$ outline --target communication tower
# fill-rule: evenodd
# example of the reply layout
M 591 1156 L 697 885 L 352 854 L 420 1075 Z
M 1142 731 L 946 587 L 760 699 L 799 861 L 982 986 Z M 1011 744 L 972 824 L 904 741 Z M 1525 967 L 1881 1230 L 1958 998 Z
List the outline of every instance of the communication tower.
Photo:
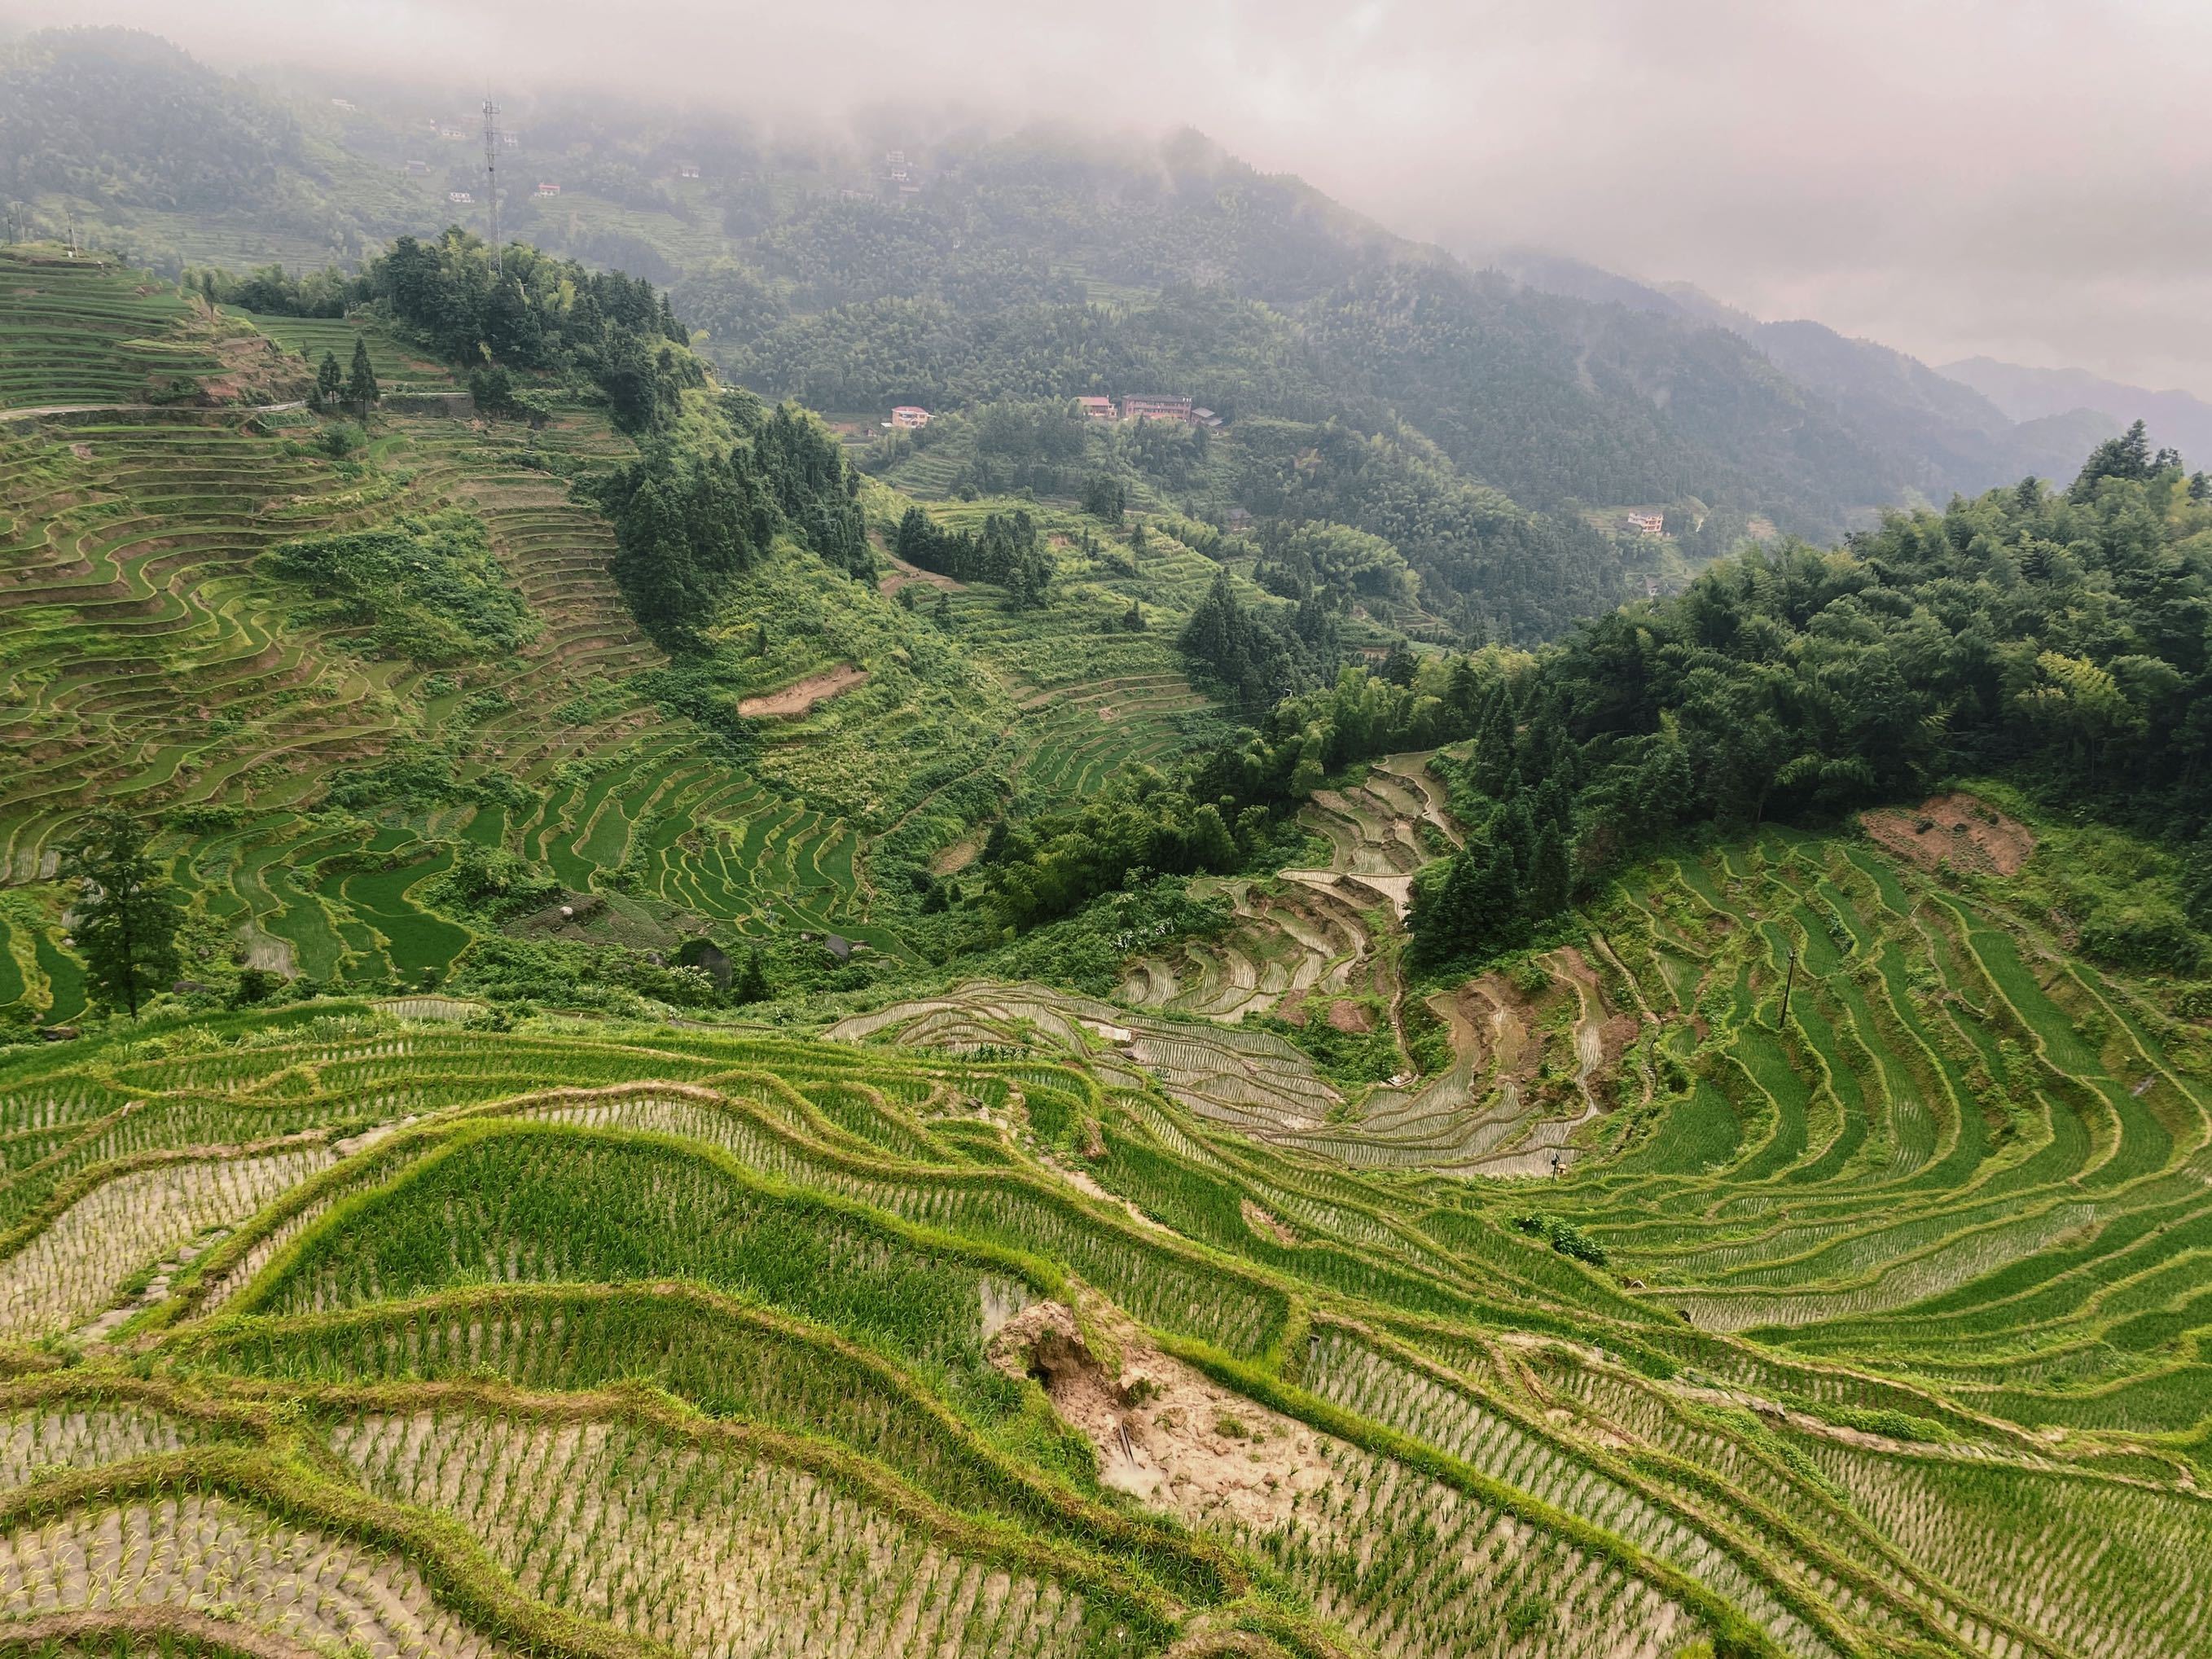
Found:
M 489 236 L 496 275 L 503 275 L 501 245 L 499 231 L 499 196 L 496 178 L 496 157 L 500 140 L 497 123 L 500 109 L 488 94 L 483 106 L 484 149 L 489 222 Z

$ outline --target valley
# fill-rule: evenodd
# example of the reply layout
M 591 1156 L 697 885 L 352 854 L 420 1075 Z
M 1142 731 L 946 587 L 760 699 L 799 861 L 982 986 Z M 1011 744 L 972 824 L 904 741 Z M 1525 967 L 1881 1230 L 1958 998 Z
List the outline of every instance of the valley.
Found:
M 410 168 L 384 113 L 262 94 L 149 40 L 0 42 L 0 86 L 49 96 L 70 63 L 169 90 L 136 138 L 191 117 L 237 176 L 143 141 L 101 180 L 57 150 L 33 209 L 96 202 L 106 248 L 29 239 L 0 251 L 0 1651 L 45 1659 L 695 1659 L 783 1655 L 991 1659 L 2212 1659 L 2212 483 L 2135 428 L 2017 431 L 1906 368 L 1747 318 L 1718 326 L 1467 270 L 1184 134 L 1141 166 L 1085 147 L 981 139 L 863 177 L 817 149 L 645 152 L 578 116 L 506 246 L 420 219 L 462 175 Z M 2064 440 L 2068 472 L 2015 481 L 2005 464 Z M 1912 426 L 1854 377 L 1878 368 L 1917 399 Z M 1793 349 L 1838 374 L 1825 392 L 1776 366 Z M 215 270 L 250 242 L 294 268 Z

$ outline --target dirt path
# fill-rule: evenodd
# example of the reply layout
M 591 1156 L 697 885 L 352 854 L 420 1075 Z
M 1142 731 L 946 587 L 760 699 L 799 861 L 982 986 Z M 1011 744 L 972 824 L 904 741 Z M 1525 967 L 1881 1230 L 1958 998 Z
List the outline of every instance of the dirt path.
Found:
M 895 568 L 879 580 L 879 591 L 887 596 L 895 594 L 902 588 L 909 585 L 919 584 L 946 592 L 957 592 L 964 590 L 964 584 L 941 574 L 927 571 L 900 559 L 878 545 L 878 550 Z
M 775 718 L 800 716 L 810 713 L 817 704 L 832 699 L 867 681 L 868 672 L 850 664 L 845 664 L 764 696 L 743 699 L 738 704 L 738 714 L 744 718 Z
M 143 403 L 100 403 L 56 404 L 0 410 L 0 421 L 18 421 L 53 416 L 117 412 L 144 412 L 184 408 L 198 412 L 221 414 L 266 414 L 292 411 L 306 408 L 304 401 L 252 405 L 156 404 Z

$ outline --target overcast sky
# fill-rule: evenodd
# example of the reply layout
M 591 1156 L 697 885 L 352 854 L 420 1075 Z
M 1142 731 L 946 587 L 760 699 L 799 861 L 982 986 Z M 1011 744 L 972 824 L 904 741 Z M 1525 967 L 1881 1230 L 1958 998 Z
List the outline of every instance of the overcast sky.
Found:
M 443 73 L 483 63 L 515 90 L 580 81 L 719 99 L 759 116 L 799 110 L 824 117 L 883 98 L 1092 120 L 1103 126 L 1194 125 L 1264 169 L 1295 172 L 1398 230 L 1465 249 L 1531 243 L 1650 280 L 1686 280 L 1766 318 L 1810 316 L 1937 362 L 1976 353 L 2212 392 L 2212 0 L 1132 0 L 1038 5 L 1036 0 L 0 0 L 18 23 L 133 22 L 230 66 L 285 57 Z

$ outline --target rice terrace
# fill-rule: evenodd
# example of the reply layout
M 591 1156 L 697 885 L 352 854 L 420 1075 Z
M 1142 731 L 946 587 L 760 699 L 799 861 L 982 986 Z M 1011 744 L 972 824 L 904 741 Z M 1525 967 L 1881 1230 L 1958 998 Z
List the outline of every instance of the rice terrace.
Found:
M 2082 444 L 2066 473 L 1827 520 L 1699 510 L 1522 503 L 1461 454 L 1448 414 L 1382 387 L 1421 302 L 1358 289 L 1379 245 L 1292 186 L 1218 165 L 1207 193 L 1071 182 L 1066 155 L 985 149 L 962 236 L 928 244 L 972 281 L 1014 281 L 994 214 L 1109 188 L 1126 236 L 1216 249 L 1217 216 L 1349 266 L 1337 310 L 1179 286 L 1073 243 L 1035 278 L 1080 290 L 1016 344 L 931 312 L 937 407 L 840 398 L 922 321 L 810 289 L 805 239 L 933 211 L 904 159 L 863 189 L 785 158 L 718 222 L 676 212 L 700 166 L 646 190 L 591 172 L 501 246 L 468 226 L 372 239 L 328 270 L 221 257 L 261 222 L 85 209 L 0 252 L 0 1613 L 7 1655 L 647 1659 L 820 1654 L 1399 1659 L 2212 1659 L 2212 486 L 2141 428 Z M 303 114 L 330 198 L 395 215 L 421 183 L 361 134 Z M 589 229 L 674 279 L 551 250 Z

